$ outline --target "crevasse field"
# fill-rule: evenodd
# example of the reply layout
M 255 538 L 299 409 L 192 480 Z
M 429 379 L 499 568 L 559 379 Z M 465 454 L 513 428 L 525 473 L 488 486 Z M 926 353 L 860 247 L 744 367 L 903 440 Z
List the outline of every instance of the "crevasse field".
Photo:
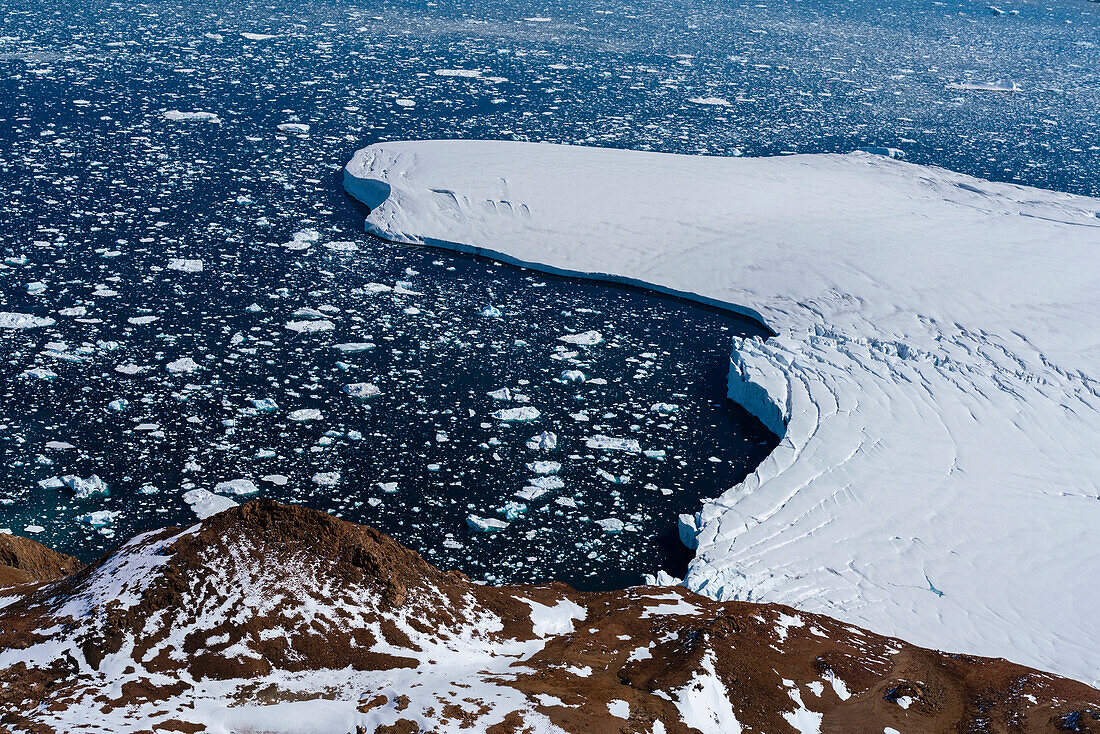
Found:
M 748 412 L 724 399 L 731 342 L 766 332 L 750 321 L 651 295 L 545 276 L 451 254 L 379 243 L 362 235 L 363 214 L 342 194 L 340 170 L 357 149 L 377 141 L 428 138 L 495 138 L 727 156 L 885 149 L 974 176 L 1088 195 L 1100 195 L 1100 59 L 1097 5 L 1070 0 L 1052 3 L 899 3 L 884 9 L 870 3 L 268 3 L 170 4 L 0 2 L 0 188 L 5 206 L 0 277 L 0 525 L 89 560 L 133 531 L 177 523 L 256 494 L 297 501 L 377 526 L 445 566 L 488 580 L 562 579 L 588 588 L 636 583 L 645 573 L 686 571 L 675 522 L 746 478 L 776 446 L 776 438 Z M 1027 661 L 1090 676 L 1034 649 Z M 928 603 L 956 594 L 929 576 Z M 885 472 L 883 484 L 911 480 Z

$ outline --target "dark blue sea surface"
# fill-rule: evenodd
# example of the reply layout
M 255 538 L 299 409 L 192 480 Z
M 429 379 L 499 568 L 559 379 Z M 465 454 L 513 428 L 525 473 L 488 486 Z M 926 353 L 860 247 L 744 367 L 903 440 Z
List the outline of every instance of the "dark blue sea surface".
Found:
M 732 337 L 767 335 L 761 326 L 737 316 L 630 289 L 550 277 L 470 257 L 377 242 L 362 234 L 362 213 L 340 191 L 340 169 L 357 148 L 384 139 L 503 138 L 721 155 L 841 152 L 864 146 L 898 148 L 911 159 L 994 179 L 1100 195 L 1099 6 L 1086 2 L 984 4 L 931 2 L 643 3 L 207 2 L 181 3 L 0 1 L 0 256 L 0 311 L 52 317 L 51 326 L 0 331 L 0 524 L 89 561 L 134 531 L 194 521 L 184 494 L 243 478 L 263 496 L 307 504 L 387 531 L 440 565 L 493 581 L 559 579 L 587 588 L 622 586 L 660 569 L 682 574 L 688 555 L 676 539 L 676 517 L 737 483 L 771 451 L 777 439 L 723 394 Z M 100 476 L 109 492 L 81 498 L 56 478 Z M 636 441 L 637 451 L 592 448 L 595 435 Z M 539 412 L 531 422 L 504 422 L 493 412 L 529 407 Z M 472 532 L 469 516 L 510 521 L 498 532 Z M 529 449 L 527 441 L 547 431 L 557 435 L 554 449 Z M 547 493 L 529 500 L 515 497 L 539 477 Z M 570 335 L 598 332 L 593 344 L 573 344 Z M 994 81 L 1016 92 L 969 89 Z

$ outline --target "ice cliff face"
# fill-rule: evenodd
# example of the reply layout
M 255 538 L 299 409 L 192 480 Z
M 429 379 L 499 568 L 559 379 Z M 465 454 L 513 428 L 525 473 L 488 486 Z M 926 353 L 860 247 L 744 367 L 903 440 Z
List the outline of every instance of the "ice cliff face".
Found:
M 654 734 L 844 731 L 1089 731 L 1100 719 L 1100 693 L 1088 686 L 1002 661 L 938 653 L 786 607 L 710 600 L 680 587 L 642 587 L 613 592 L 579 593 L 561 584 L 487 587 L 436 569 L 385 535 L 314 511 L 261 500 L 224 511 L 184 531 L 172 528 L 139 535 L 76 576 L 0 589 L 0 725 L 5 731 L 64 732 L 268 732 L 272 734 L 367 732 L 645 732 Z M 22 542 L 20 556 L 49 554 L 31 541 Z
M 840 618 L 923 644 L 1007 657 L 1092 681 L 1100 680 L 1099 584 L 1100 470 L 1100 200 L 985 181 L 867 154 L 727 159 L 501 142 L 428 141 L 377 144 L 360 151 L 346 169 L 346 190 L 373 208 L 366 229 L 387 239 L 480 252 L 551 271 L 633 282 L 744 310 L 762 318 L 778 336 L 733 344 L 728 392 L 782 437 L 781 446 L 744 482 L 700 509 L 697 556 L 685 583 L 712 598 L 778 602 Z

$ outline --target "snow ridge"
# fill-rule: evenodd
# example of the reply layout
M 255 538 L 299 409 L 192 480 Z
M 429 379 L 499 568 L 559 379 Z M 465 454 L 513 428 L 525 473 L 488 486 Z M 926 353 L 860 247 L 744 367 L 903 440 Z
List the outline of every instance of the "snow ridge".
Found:
M 358 152 L 345 171 L 346 190 L 372 208 L 366 230 L 387 239 L 477 252 L 548 271 L 640 284 L 756 315 L 778 334 L 770 340 L 735 340 L 728 392 L 782 438 L 781 444 L 751 476 L 701 509 L 697 554 L 685 584 L 714 598 L 776 602 L 834 616 L 924 645 L 1008 658 L 1093 682 L 1100 681 L 1095 652 L 1100 647 L 1099 588 L 1091 580 L 1100 564 L 1100 546 L 1086 541 L 1100 521 L 1100 382 L 1100 200 L 981 180 L 868 154 L 728 159 L 490 141 L 427 141 L 376 144 Z

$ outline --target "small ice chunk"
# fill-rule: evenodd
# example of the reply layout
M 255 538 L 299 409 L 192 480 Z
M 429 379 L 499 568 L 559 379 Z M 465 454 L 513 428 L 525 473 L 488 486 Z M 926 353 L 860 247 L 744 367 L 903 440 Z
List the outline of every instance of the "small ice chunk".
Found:
M 556 448 L 557 444 L 557 437 L 555 433 L 551 432 L 540 432 L 526 442 L 527 448 L 535 450 L 552 450 Z
M 377 485 L 383 492 L 390 493 L 395 493 L 398 488 L 398 482 L 386 482 L 384 483 L 377 483 Z
M 680 406 L 673 404 L 660 402 L 654 404 L 651 408 L 651 412 L 657 412 L 663 414 L 671 414 L 677 412 Z
M 250 401 L 253 407 L 257 410 L 267 412 L 276 411 L 279 407 L 274 399 L 268 398 L 252 398 Z
M 527 512 L 527 505 L 519 502 L 509 501 L 496 511 L 507 521 L 514 521 Z
M 308 408 L 292 411 L 287 417 L 292 421 L 299 422 L 322 419 L 323 416 L 321 410 Z
M 320 486 L 331 487 L 339 483 L 341 476 L 340 472 L 318 472 L 313 475 L 312 481 Z
M 502 316 L 501 311 L 492 305 L 488 305 L 480 311 L 480 316 L 488 318 L 501 318 Z
M 605 532 L 612 534 L 621 533 L 625 527 L 623 522 L 621 520 L 614 518 L 605 518 L 607 519 L 597 520 L 596 524 L 600 526 Z
M 261 477 L 261 481 L 272 484 L 276 486 L 285 486 L 288 482 L 288 477 L 280 474 L 272 474 Z
M 577 383 L 583 383 L 586 379 L 586 375 L 579 370 L 564 370 L 561 374 L 561 379 L 566 382 Z
M 503 401 L 511 401 L 513 398 L 513 393 L 509 388 L 506 387 L 486 393 L 486 394 L 494 400 Z

